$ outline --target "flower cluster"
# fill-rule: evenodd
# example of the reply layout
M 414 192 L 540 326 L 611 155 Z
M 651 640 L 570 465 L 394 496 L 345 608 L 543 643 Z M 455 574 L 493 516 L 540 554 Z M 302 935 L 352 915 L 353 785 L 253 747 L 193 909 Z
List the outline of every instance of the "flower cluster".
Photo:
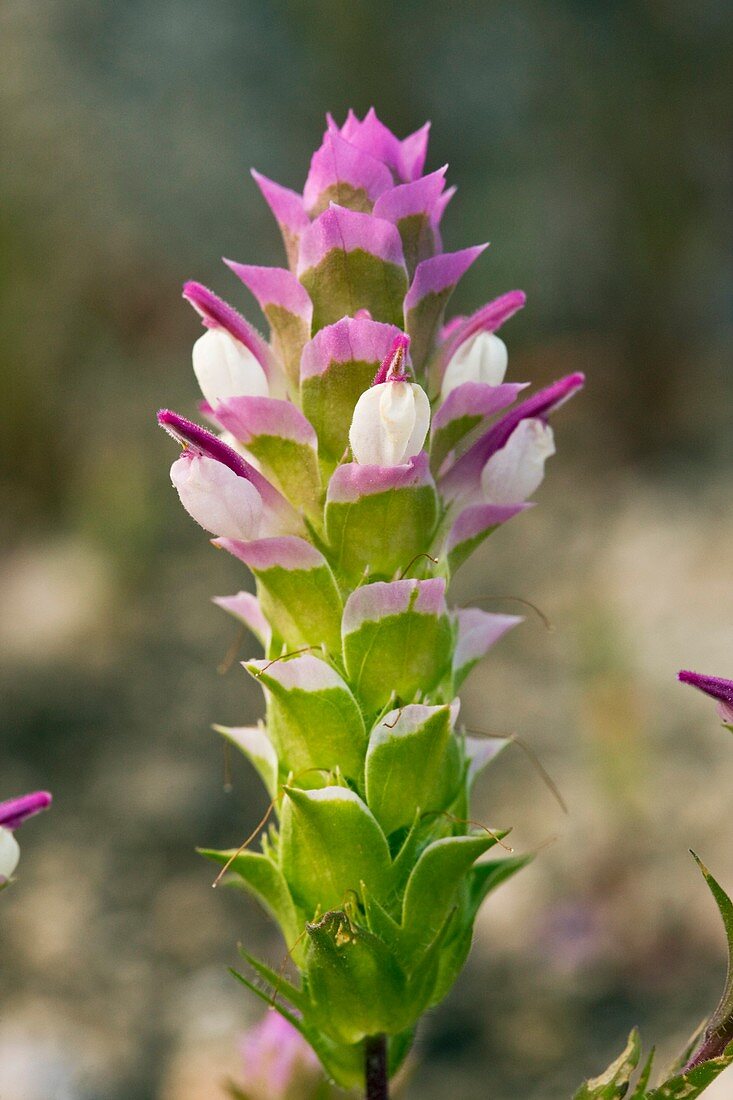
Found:
M 330 117 L 301 194 L 254 174 L 281 231 L 289 267 L 270 268 L 225 261 L 257 301 L 270 326 L 268 341 L 230 305 L 198 283 L 186 283 L 184 293 L 206 328 L 193 347 L 193 364 L 209 429 L 166 409 L 158 422 L 184 446 L 170 473 L 185 510 L 224 548 L 250 568 L 258 590 L 218 598 L 216 603 L 246 624 L 264 648 L 264 657 L 243 663 L 265 692 L 266 724 L 220 731 L 249 757 L 268 789 L 276 817 L 257 851 L 208 853 L 248 887 L 277 919 L 300 974 L 298 983 L 287 982 L 254 958 L 250 965 L 277 990 L 278 1008 L 311 1042 L 332 1077 L 347 1088 L 361 1080 L 365 1044 L 372 1035 L 389 1035 L 390 1071 L 404 1059 L 420 1014 L 447 993 L 468 954 L 476 912 L 485 896 L 526 861 L 517 857 L 481 859 L 503 834 L 468 823 L 470 784 L 504 742 L 473 738 L 460 726 L 457 692 L 465 677 L 518 618 L 474 609 L 450 610 L 445 597 L 450 577 L 493 530 L 527 508 L 555 448 L 548 417 L 582 386 L 583 375 L 573 374 L 520 401 L 524 383 L 507 381 L 508 350 L 497 332 L 526 301 L 522 291 L 509 291 L 468 316 L 444 319 L 451 292 L 486 246 L 443 252 L 440 225 L 454 189 L 446 187 L 445 168 L 424 175 L 428 126 L 400 141 L 372 112 L 338 126 Z
M 17 868 L 20 856 L 20 849 L 14 834 L 15 830 L 30 817 L 48 808 L 53 797 L 46 791 L 38 791 L 0 803 L 0 888 L 6 885 Z

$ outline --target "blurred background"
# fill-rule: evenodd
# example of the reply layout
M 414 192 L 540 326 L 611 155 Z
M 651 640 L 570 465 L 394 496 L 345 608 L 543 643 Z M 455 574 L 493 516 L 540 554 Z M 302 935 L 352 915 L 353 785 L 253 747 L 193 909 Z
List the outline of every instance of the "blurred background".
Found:
M 570 807 L 565 817 L 522 752 L 510 748 L 479 785 L 477 817 L 514 828 L 515 848 L 544 850 L 482 913 L 471 963 L 449 1000 L 424 1023 L 409 1096 L 471 1100 L 566 1100 L 583 1075 L 602 1070 L 636 1022 L 665 1062 L 719 997 L 725 950 L 716 910 L 686 850 L 693 846 L 729 890 L 733 887 L 733 745 L 708 700 L 674 682 L 680 666 L 733 677 L 730 345 L 733 11 L 727 0 L 294 1 L 218 0 L 5 0 L 0 7 L 0 300 L 3 466 L 0 488 L 0 799 L 39 786 L 54 790 L 53 813 L 23 829 L 20 879 L 0 904 L 0 1095 L 9 1100 L 218 1100 L 226 1077 L 242 1078 L 238 1038 L 261 1010 L 227 974 L 240 939 L 279 966 L 284 948 L 253 903 L 211 886 L 212 872 L 193 847 L 237 845 L 260 817 L 266 800 L 243 761 L 233 760 L 232 791 L 225 793 L 223 754 L 210 723 L 247 724 L 262 712 L 257 690 L 238 666 L 217 672 L 238 630 L 209 600 L 248 583 L 237 561 L 214 551 L 178 505 L 167 474 L 175 452 L 153 424 L 156 407 L 196 408 L 189 350 L 200 329 L 179 288 L 189 276 L 206 282 L 259 318 L 218 258 L 281 264 L 280 240 L 248 167 L 300 188 L 327 111 L 376 110 L 401 135 L 432 118 L 431 170 L 447 161 L 459 192 L 444 221 L 448 249 L 490 238 L 493 247 L 464 280 L 453 305 L 462 312 L 515 285 L 527 290 L 530 306 L 505 329 L 512 379 L 544 383 L 575 368 L 588 372 L 588 390 L 555 419 L 559 448 L 535 509 L 498 532 L 455 581 L 453 598 L 516 596 L 536 601 L 555 626 L 549 633 L 533 614 L 469 679 L 463 714 L 473 728 L 519 734 L 540 756 Z M 733 1097 L 727 1074 L 709 1097 Z

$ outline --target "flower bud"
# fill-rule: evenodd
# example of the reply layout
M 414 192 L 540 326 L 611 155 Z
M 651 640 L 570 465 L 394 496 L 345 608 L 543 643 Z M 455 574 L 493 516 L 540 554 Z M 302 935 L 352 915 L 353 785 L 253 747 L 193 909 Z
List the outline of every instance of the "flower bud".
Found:
M 544 479 L 544 462 L 555 453 L 553 430 L 541 419 L 527 418 L 521 420 L 510 436 L 505 446 L 490 457 L 484 466 L 481 475 L 481 490 L 485 502 L 496 504 L 507 504 L 525 501 L 534 493 Z
M 254 355 L 245 345 L 221 328 L 210 328 L 194 343 L 192 355 L 194 372 L 204 397 L 214 410 L 218 404 L 236 396 L 269 396 L 268 382 L 264 370 Z
M 209 457 L 185 451 L 171 466 L 171 479 L 185 509 L 204 529 L 217 536 L 247 541 L 257 537 L 263 510 L 262 500 L 259 493 L 251 483 L 217 460 Z
M 444 400 L 451 391 L 466 382 L 480 382 L 498 386 L 504 379 L 508 362 L 508 352 L 505 344 L 498 336 L 491 332 L 481 331 L 461 345 L 449 361 L 444 374 L 441 387 L 441 395 Z
M 387 467 L 405 464 L 422 450 L 430 420 L 430 405 L 426 394 L 418 384 L 402 380 L 378 383 L 362 394 L 355 407 L 349 434 L 350 444 L 355 461 L 360 464 Z
M 10 878 L 15 870 L 19 860 L 20 852 L 18 844 L 12 832 L 8 829 L 0 826 L 0 884 L 2 884 Z

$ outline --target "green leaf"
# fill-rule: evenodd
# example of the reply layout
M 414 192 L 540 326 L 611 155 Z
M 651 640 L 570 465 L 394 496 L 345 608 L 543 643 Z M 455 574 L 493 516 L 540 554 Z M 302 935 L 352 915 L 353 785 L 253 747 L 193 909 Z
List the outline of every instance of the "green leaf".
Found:
M 320 453 L 334 463 L 339 462 L 348 444 L 348 434 L 356 402 L 364 391 L 370 387 L 379 364 L 372 361 L 350 360 L 346 362 L 335 362 L 324 372 L 303 379 L 301 383 L 301 395 L 303 410 L 318 434 Z
M 438 293 L 426 293 L 412 309 L 406 309 L 404 319 L 405 329 L 411 338 L 411 352 L 412 360 L 418 368 L 422 368 L 434 346 L 443 318 L 446 305 L 454 289 L 455 284 L 451 284 Z
M 533 861 L 533 855 L 529 854 L 498 858 L 477 864 L 470 870 L 468 882 L 469 892 L 465 915 L 468 921 L 472 925 L 479 908 L 488 895 Z
M 282 361 L 287 375 L 297 393 L 300 359 L 303 347 L 310 337 L 310 326 L 302 316 L 287 309 L 283 306 L 271 302 L 264 306 L 263 311 L 271 327 L 275 352 Z
M 480 855 L 493 846 L 503 834 L 498 833 L 493 836 L 486 834 L 442 838 L 433 842 L 425 849 L 408 879 L 403 905 L 402 922 L 404 951 L 407 956 L 418 956 L 428 949 L 432 941 L 440 930 L 450 910 L 456 903 L 459 886 L 463 884 L 470 869 Z
M 727 943 L 727 975 L 722 996 L 704 1031 L 699 1044 L 691 1056 L 692 1061 L 710 1060 L 722 1054 L 727 1045 L 733 1041 L 733 904 L 728 896 L 696 854 L 692 852 L 693 857 L 698 865 L 718 907 L 724 926 Z
M 714 1082 L 726 1068 L 733 1064 L 733 1042 L 731 1042 L 721 1054 L 694 1067 L 670 1079 L 647 1094 L 644 1100 L 696 1100 L 708 1086 Z
M 633 1092 L 630 1096 L 628 1100 L 646 1100 L 647 1095 L 646 1091 L 650 1078 L 655 1052 L 653 1047 L 642 1069 L 642 1070 Z
M 684 1068 L 690 1060 L 694 1050 L 698 1047 L 707 1026 L 707 1017 L 698 1025 L 688 1040 L 685 1046 L 672 1063 L 668 1066 L 664 1075 L 665 1080 L 678 1075 Z
M 263 726 L 249 727 L 227 727 L 215 724 L 212 728 L 243 753 L 249 760 L 260 776 L 271 798 L 276 798 L 278 783 L 278 760 L 276 752 Z
M 389 578 L 406 570 L 416 557 L 429 551 L 438 516 L 438 502 L 434 484 L 429 472 L 427 456 L 423 454 L 408 464 L 390 468 L 372 467 L 349 463 L 337 468 L 329 485 L 325 510 L 325 529 L 335 570 L 356 581 L 366 573 L 375 578 Z
M 400 940 L 400 926 L 380 903 L 372 895 L 368 888 L 362 884 L 362 898 L 368 929 L 376 935 L 388 946 L 393 949 L 398 947 Z
M 321 513 L 320 507 L 321 489 L 318 457 L 314 448 L 306 443 L 276 435 L 261 434 L 252 436 L 247 443 L 247 449 L 257 460 L 263 471 L 290 502 L 303 511 L 312 519 L 319 520 Z
M 418 263 L 435 253 L 435 235 L 432 223 L 428 213 L 420 212 L 401 218 L 395 223 L 400 234 L 408 273 L 412 276 Z
M 283 804 L 281 820 L 281 860 L 283 872 L 295 899 L 309 915 L 342 908 L 352 894 L 359 896 L 362 881 L 377 899 L 384 896 L 390 885 L 390 855 L 385 837 L 375 818 L 357 794 L 347 788 L 333 787 L 307 791 L 289 787 Z
M 347 777 L 359 780 L 363 773 L 367 735 L 361 711 L 349 687 L 331 665 L 310 654 L 304 654 L 291 659 L 268 662 L 260 660 L 247 662 L 245 668 L 267 690 L 269 697 L 270 732 L 277 745 L 281 763 L 299 779 L 305 773 L 320 769 L 330 771 L 337 763 Z M 313 773 L 311 785 L 315 785 L 316 777 Z
M 410 703 L 418 692 L 426 693 L 438 684 L 450 660 L 451 630 L 444 603 L 444 581 L 435 578 L 424 581 L 405 580 L 389 583 L 377 582 L 358 589 L 348 599 L 343 619 L 343 651 L 347 674 L 357 696 L 366 710 L 373 713 L 385 706 L 393 696 L 401 702 Z
M 291 948 L 301 932 L 301 928 L 295 906 L 285 878 L 279 868 L 262 853 L 250 851 L 225 850 L 197 849 L 203 856 L 220 865 L 226 865 L 231 858 L 228 881 L 244 888 L 255 897 L 279 924 L 287 946 Z
M 446 809 L 455 793 L 461 775 L 461 765 L 458 745 L 452 734 L 452 718 L 450 705 L 434 707 L 415 704 L 388 713 L 371 731 L 366 758 L 366 793 L 368 805 L 387 834 L 412 822 L 416 806 L 422 813 Z
M 467 885 L 454 919 L 455 935 L 451 935 L 440 953 L 438 974 L 432 992 L 431 1004 L 437 1004 L 446 996 L 466 962 L 472 944 L 474 920 L 480 906 L 489 893 L 531 861 L 532 856 L 516 856 L 477 864 L 469 871 Z
M 325 646 L 328 651 L 339 653 L 342 601 L 331 569 L 321 552 L 304 540 L 292 536 L 257 540 L 247 543 L 222 540 L 223 544 L 250 568 L 257 580 L 258 595 L 263 612 L 279 636 L 287 639 L 290 647 Z
M 596 1078 L 590 1079 L 584 1083 L 575 1095 L 574 1100 L 620 1100 L 627 1095 L 631 1076 L 638 1064 L 641 1053 L 639 1031 L 635 1028 L 631 1032 L 625 1049 L 622 1053 L 603 1074 Z
M 292 504 L 317 524 L 321 518 L 321 490 L 317 435 L 313 427 L 294 402 L 277 398 L 256 396 L 234 396 L 216 406 L 216 421 L 234 436 L 257 460 L 262 471 Z
M 317 433 L 319 456 L 328 470 L 342 460 L 349 443 L 349 431 L 356 402 L 364 391 L 369 389 L 378 370 L 400 329 L 365 318 L 342 317 L 335 325 L 322 329 L 304 349 L 300 373 L 300 390 L 303 412 Z
M 352 316 L 361 309 L 367 309 L 374 320 L 390 323 L 402 328 L 402 303 L 407 290 L 407 277 L 404 267 L 392 263 L 362 249 L 357 249 L 347 252 L 340 249 L 331 249 L 317 265 L 300 273 L 300 281 L 310 295 L 314 305 L 313 333 L 347 315 Z
M 242 957 L 261 979 L 268 983 L 271 987 L 274 1000 L 285 998 L 297 1011 L 306 1012 L 309 1004 L 307 995 L 303 990 L 296 987 L 279 972 L 275 971 L 269 966 L 247 952 L 240 945 L 239 952 Z
M 431 440 L 431 467 L 436 474 L 447 456 L 469 433 L 485 420 L 483 413 L 475 413 L 457 417 L 433 433 Z

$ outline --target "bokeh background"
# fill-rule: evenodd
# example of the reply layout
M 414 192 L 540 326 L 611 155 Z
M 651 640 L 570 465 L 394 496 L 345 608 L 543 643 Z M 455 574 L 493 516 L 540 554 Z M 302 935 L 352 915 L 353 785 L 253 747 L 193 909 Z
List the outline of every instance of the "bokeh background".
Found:
M 212 873 L 192 849 L 238 843 L 260 817 L 265 800 L 243 762 L 232 760 L 232 792 L 226 793 L 223 754 L 209 723 L 244 724 L 261 713 L 257 690 L 237 665 L 217 672 L 238 631 L 208 599 L 246 584 L 238 562 L 214 551 L 178 506 L 167 476 L 172 449 L 153 424 L 158 405 L 193 411 L 196 394 L 189 353 L 199 326 L 178 292 L 185 277 L 196 277 L 257 312 L 217 258 L 280 264 L 280 238 L 248 173 L 251 164 L 293 187 L 302 183 L 327 110 L 376 109 L 401 134 L 432 118 L 431 169 L 448 160 L 460 192 L 444 221 L 449 249 L 489 238 L 493 245 L 455 295 L 461 311 L 515 285 L 527 289 L 530 307 L 507 327 L 512 378 L 543 382 L 575 368 L 588 371 L 588 390 L 556 418 L 560 450 L 534 510 L 495 535 L 455 584 L 454 599 L 519 596 L 536 601 L 555 626 L 549 633 L 533 614 L 471 677 L 463 706 L 470 726 L 521 735 L 541 757 L 570 806 L 565 817 L 523 753 L 511 748 L 481 783 L 476 816 L 515 827 L 515 847 L 542 850 L 535 864 L 496 896 L 481 917 L 472 961 L 449 1001 L 425 1022 L 409 1096 L 471 1100 L 565 1100 L 583 1075 L 605 1067 L 635 1022 L 664 1062 L 716 1001 L 724 974 L 723 936 L 711 901 L 686 851 L 694 846 L 729 889 L 733 886 L 733 745 L 707 700 L 674 682 L 680 666 L 733 676 L 730 368 L 733 9 L 725 0 L 476 0 L 258 2 L 247 0 L 7 0 L 0 5 L 0 368 L 2 375 L 0 798 L 42 785 L 55 791 L 54 812 L 23 830 L 21 878 L 0 905 L 0 1095 L 9 1100 L 218 1100 L 226 1076 L 242 1077 L 237 1038 L 260 1010 L 226 974 L 240 938 L 278 965 L 284 948 L 247 898 L 211 889 Z M 710 1098 L 733 1098 L 733 1080 L 724 1074 Z

